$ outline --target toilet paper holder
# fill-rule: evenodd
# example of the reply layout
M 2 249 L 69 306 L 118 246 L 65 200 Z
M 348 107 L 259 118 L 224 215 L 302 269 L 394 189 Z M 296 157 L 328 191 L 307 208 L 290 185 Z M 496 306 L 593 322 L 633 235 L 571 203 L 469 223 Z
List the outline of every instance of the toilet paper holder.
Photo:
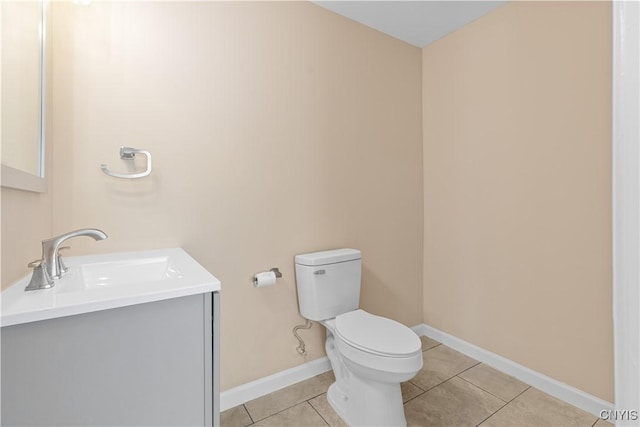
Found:
M 272 268 L 269 270 L 275 273 L 276 278 L 280 278 L 282 277 L 282 273 L 278 270 L 280 269 L 276 267 Z
M 269 270 L 271 272 L 273 272 L 276 278 L 280 278 L 282 277 L 282 273 L 280 271 L 278 267 L 274 267 Z M 255 287 L 258 283 L 258 280 L 257 275 L 255 275 L 252 280 Z

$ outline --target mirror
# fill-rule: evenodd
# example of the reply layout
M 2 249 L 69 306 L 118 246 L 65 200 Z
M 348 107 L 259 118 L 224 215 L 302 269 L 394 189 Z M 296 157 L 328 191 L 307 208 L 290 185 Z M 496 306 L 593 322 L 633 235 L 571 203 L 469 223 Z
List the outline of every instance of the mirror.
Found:
M 47 12 L 47 1 L 2 0 L 0 4 L 0 29 L 1 75 L 0 137 L 2 170 L 1 179 L 2 186 L 31 191 L 46 192 L 44 143 L 45 93 L 45 44 Z

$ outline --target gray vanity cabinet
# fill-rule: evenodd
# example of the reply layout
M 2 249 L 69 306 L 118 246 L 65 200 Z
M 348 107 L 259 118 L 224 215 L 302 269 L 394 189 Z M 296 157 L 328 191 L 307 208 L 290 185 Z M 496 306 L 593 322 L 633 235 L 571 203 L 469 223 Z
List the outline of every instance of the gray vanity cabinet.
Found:
M 219 400 L 217 359 L 219 338 L 219 292 L 194 295 L 9 326 L 1 328 L 1 420 L 3 426 L 38 425 L 95 426 L 99 425 L 120 426 L 206 426 L 219 424 Z

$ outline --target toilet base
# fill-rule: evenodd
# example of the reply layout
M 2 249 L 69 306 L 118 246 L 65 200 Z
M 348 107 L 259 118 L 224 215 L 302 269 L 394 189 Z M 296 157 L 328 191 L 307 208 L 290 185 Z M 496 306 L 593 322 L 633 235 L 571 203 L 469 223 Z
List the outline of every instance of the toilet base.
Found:
M 354 423 L 347 419 L 347 408 L 346 404 L 348 399 L 346 395 L 340 388 L 337 382 L 334 382 L 329 388 L 327 392 L 327 399 L 330 405 L 334 410 L 346 424 L 350 426 L 354 426 Z
M 352 426 L 406 426 L 400 383 L 380 383 L 372 384 L 352 375 L 349 379 L 348 391 L 341 389 L 340 385 L 336 382 L 329 387 L 327 394 L 327 400 L 331 406 L 347 425 Z

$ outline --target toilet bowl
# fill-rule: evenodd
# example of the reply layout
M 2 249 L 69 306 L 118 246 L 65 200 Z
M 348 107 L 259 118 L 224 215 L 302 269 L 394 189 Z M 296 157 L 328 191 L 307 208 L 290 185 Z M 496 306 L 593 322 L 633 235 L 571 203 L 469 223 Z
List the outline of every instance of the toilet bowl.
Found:
M 420 340 L 413 331 L 398 322 L 368 313 L 363 310 L 356 310 L 338 316 L 334 319 L 321 322 L 327 329 L 327 340 L 326 349 L 337 381 L 329 388 L 327 398 L 333 408 L 348 425 L 357 426 L 399 426 L 406 425 L 400 383 L 412 379 L 421 368 L 423 363 Z
M 338 249 L 295 256 L 299 309 L 304 318 L 320 322 L 326 329 L 327 335 L 325 346 L 336 380 L 329 388 L 327 395 L 329 403 L 340 417 L 350 426 L 406 426 L 400 383 L 414 377 L 423 365 L 420 339 L 412 330 L 399 322 L 369 313 L 359 308 L 361 261 L 360 251 L 352 249 Z

